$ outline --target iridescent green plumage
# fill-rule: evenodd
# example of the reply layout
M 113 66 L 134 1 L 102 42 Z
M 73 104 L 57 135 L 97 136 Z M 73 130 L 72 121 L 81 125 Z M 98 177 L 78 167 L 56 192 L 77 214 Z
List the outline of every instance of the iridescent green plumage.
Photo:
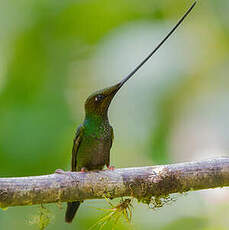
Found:
M 112 145 L 113 135 L 113 129 L 109 123 L 108 116 L 108 108 L 112 99 L 124 83 L 119 83 L 112 87 L 98 91 L 90 96 L 85 103 L 85 119 L 82 125 L 78 129 L 74 141 L 74 145 L 72 155 L 72 171 L 79 171 L 83 168 L 86 168 L 87 170 L 102 169 L 105 165 L 109 168 L 110 160 L 110 150 Z

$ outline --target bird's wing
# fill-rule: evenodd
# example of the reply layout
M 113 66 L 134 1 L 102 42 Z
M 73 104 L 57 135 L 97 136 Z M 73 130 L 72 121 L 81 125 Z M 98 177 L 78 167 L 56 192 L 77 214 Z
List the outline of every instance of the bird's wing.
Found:
M 76 133 L 76 135 L 73 141 L 72 155 L 71 170 L 72 171 L 76 171 L 77 161 L 77 152 L 78 152 L 81 141 L 82 141 L 83 131 L 84 130 L 82 125 L 80 125 L 77 130 Z

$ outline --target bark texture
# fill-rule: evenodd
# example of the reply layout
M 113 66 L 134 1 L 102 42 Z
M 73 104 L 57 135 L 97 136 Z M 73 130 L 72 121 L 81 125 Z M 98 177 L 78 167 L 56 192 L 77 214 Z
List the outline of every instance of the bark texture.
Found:
M 144 200 L 153 196 L 164 196 L 173 193 L 182 193 L 187 191 L 229 186 L 229 158 L 217 158 L 208 160 L 196 162 L 190 162 L 166 165 L 131 168 L 125 168 L 112 170 L 92 171 L 84 173 L 78 172 L 68 172 L 64 174 L 54 174 L 39 176 L 8 178 L 0 178 L 0 207 L 3 208 L 10 206 L 29 205 L 57 202 L 66 202 L 78 200 L 97 199 L 107 197 L 112 198 L 126 196 L 131 196 L 141 200 Z

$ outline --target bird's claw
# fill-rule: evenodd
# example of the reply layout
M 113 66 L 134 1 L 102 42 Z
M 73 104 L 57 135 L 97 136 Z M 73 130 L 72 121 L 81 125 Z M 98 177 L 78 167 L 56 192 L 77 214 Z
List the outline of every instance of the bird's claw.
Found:
M 108 166 L 110 165 L 107 166 L 108 170 L 114 170 L 116 168 L 113 166 Z
M 82 167 L 80 171 L 80 172 L 84 173 L 88 171 L 87 170 L 85 167 Z

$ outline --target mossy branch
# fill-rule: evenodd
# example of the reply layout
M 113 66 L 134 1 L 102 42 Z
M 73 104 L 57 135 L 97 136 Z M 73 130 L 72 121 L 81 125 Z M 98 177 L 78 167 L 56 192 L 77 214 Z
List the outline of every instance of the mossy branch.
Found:
M 218 158 L 203 161 L 182 163 L 165 165 L 131 168 L 125 168 L 112 170 L 92 171 L 84 173 L 78 172 L 71 172 L 63 174 L 54 174 L 38 176 L 11 178 L 0 178 L 0 207 L 4 208 L 10 206 L 29 205 L 59 202 L 64 202 L 78 200 L 97 199 L 106 197 L 111 198 L 126 196 L 131 196 L 141 200 L 146 200 L 152 196 L 164 196 L 173 193 L 182 193 L 187 191 L 229 186 L 229 158 Z

